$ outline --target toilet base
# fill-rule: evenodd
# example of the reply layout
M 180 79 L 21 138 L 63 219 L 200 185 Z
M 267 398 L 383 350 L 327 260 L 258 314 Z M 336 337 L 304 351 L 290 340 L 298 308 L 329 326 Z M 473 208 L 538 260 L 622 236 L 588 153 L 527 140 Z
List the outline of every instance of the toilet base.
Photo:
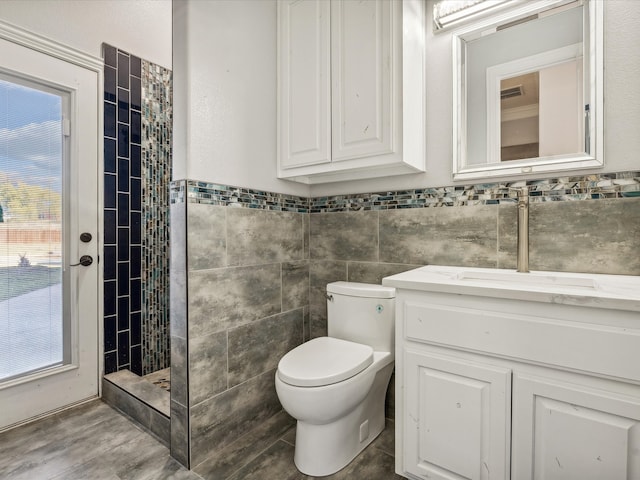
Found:
M 329 424 L 318 425 L 297 421 L 296 440 L 294 461 L 297 468 L 304 474 L 314 476 L 324 476 L 332 474 L 340 470 L 346 466 L 381 433 L 385 425 L 385 402 L 386 392 L 394 366 L 393 361 L 377 372 L 371 389 L 363 401 L 353 410 L 345 416 Z

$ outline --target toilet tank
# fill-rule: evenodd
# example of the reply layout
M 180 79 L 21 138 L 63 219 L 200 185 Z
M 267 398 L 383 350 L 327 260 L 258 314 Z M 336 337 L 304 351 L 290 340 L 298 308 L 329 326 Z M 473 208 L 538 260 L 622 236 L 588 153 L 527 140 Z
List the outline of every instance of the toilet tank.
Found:
M 395 288 L 372 284 L 349 282 L 335 282 L 327 284 L 327 308 L 328 336 L 369 345 L 376 351 L 394 352 L 395 314 Z

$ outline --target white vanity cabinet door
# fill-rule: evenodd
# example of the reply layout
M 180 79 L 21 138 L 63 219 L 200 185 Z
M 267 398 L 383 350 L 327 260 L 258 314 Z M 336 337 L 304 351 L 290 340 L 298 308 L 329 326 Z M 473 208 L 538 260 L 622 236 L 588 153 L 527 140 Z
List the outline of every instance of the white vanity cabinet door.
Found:
M 393 25 L 394 16 L 401 16 L 401 2 L 382 0 L 357 1 L 349 0 L 334 0 L 331 5 L 332 127 L 332 161 L 342 161 L 357 158 L 393 153 L 393 149 L 399 142 L 398 118 L 394 118 L 394 108 L 400 100 L 400 82 L 394 76 L 399 70 L 395 65 L 399 53 L 394 50 L 400 42 L 392 37 L 399 30 Z
M 539 480 L 640 480 L 640 399 L 619 394 L 601 389 L 520 374 L 514 374 L 513 411 L 513 444 L 512 457 L 513 479 L 522 480 L 534 479 Z
M 405 472 L 419 478 L 448 480 L 463 479 L 509 479 L 511 384 L 511 373 L 509 369 L 476 363 L 421 351 L 404 350 L 404 414 L 402 418 L 404 435 L 403 462 Z
M 278 155 L 281 169 L 326 163 L 331 162 L 330 65 L 330 2 L 322 0 L 283 0 L 278 2 L 278 33 L 279 37 L 278 66 Z

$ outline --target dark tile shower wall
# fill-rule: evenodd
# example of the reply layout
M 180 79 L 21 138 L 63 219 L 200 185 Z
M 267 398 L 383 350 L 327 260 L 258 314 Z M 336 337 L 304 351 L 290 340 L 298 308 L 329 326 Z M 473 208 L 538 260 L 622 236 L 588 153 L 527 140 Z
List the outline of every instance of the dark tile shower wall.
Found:
M 171 162 L 171 72 L 113 47 L 105 44 L 103 48 L 105 65 L 104 78 L 104 334 L 105 374 L 126 368 L 141 376 L 170 365 L 168 324 L 169 306 L 168 286 L 169 270 L 169 205 L 168 196 Z

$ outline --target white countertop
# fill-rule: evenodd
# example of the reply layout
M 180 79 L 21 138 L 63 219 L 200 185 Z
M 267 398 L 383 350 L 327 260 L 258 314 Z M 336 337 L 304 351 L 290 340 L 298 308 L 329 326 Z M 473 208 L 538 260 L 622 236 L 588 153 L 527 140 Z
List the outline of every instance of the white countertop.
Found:
M 400 289 L 491 297 L 572 305 L 640 312 L 640 276 L 592 274 L 535 271 L 527 273 L 519 273 L 514 270 L 442 266 L 430 265 L 384 278 L 382 284 Z

